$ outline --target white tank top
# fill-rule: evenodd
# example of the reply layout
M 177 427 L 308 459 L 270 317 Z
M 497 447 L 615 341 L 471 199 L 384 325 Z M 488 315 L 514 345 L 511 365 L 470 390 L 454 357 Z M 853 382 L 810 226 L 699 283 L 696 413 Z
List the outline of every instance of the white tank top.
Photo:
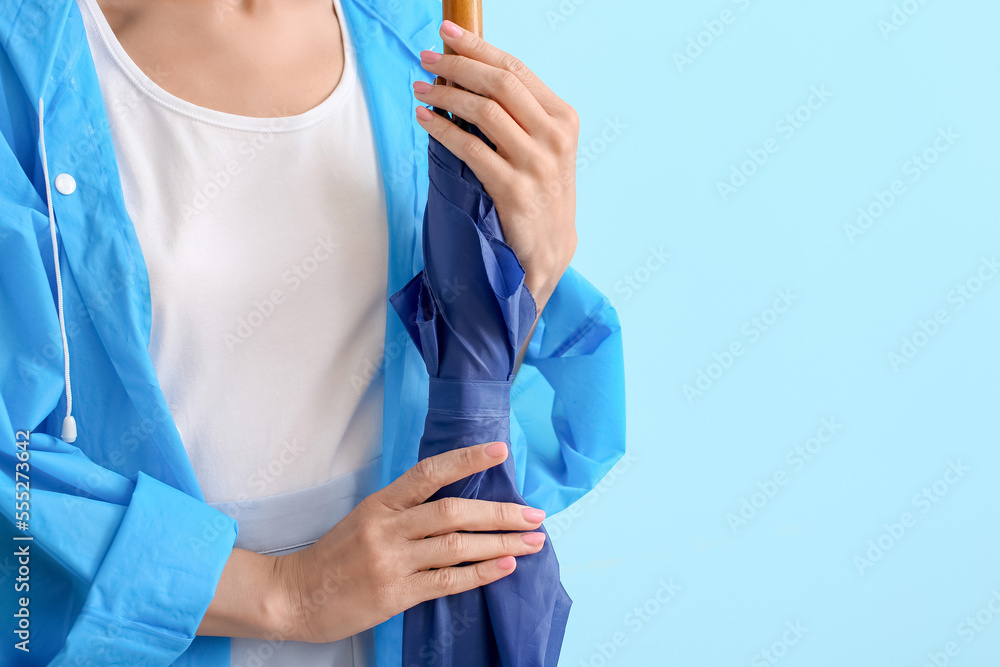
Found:
M 207 502 L 263 498 L 314 486 L 361 468 L 381 455 L 383 376 L 370 377 L 381 358 L 385 327 L 388 251 L 387 215 L 374 138 L 341 3 L 335 2 L 344 44 L 345 64 L 341 81 L 327 99 L 302 115 L 278 118 L 250 118 L 203 108 L 172 96 L 147 77 L 123 50 L 95 0 L 79 0 L 108 117 L 127 210 L 134 224 L 149 274 L 152 306 L 150 356 Z

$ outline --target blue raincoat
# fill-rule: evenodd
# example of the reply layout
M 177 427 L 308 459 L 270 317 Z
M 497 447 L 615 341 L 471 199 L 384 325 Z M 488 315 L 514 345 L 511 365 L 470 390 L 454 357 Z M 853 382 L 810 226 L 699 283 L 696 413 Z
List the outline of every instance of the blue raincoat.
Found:
M 194 636 L 237 536 L 237 522 L 206 504 L 158 383 L 149 353 L 150 299 L 148 276 L 132 222 L 126 212 L 106 113 L 76 0 L 4 0 L 0 5 L 0 331 L 0 546 L 1 665 L 229 665 L 229 639 Z M 588 492 L 624 452 L 624 407 L 621 335 L 612 305 L 571 268 L 563 277 L 543 313 L 511 393 L 511 446 L 519 491 L 528 503 L 555 514 Z M 414 121 L 411 81 L 430 78 L 420 65 L 419 52 L 438 43 L 440 3 L 342 0 L 365 85 L 384 180 L 390 231 L 386 332 L 384 354 L 385 398 L 381 484 L 387 484 L 415 463 L 427 406 L 427 373 L 401 322 L 389 310 L 388 297 L 422 269 L 420 222 L 427 191 L 427 135 Z M 398 667 L 401 660 L 402 614 L 376 628 L 378 667 Z M 14 647 L 20 597 L 30 597 L 27 654 Z M 30 507 L 15 507 L 17 471 L 30 476 Z M 30 575 L 20 582 L 18 549 L 30 551 Z M 78 437 L 62 430 L 70 396 Z

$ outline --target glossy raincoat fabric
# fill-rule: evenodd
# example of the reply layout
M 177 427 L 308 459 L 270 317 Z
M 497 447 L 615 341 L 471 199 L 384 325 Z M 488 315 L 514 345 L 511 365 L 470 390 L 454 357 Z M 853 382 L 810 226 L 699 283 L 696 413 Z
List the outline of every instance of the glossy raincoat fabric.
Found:
M 525 273 L 511 248 L 506 244 L 493 202 L 471 170 L 434 138 L 429 139 L 429 190 L 423 225 L 424 270 L 390 299 L 426 364 L 429 377 L 428 409 L 418 455 L 422 459 L 459 447 L 494 441 L 510 442 L 509 420 L 511 387 L 517 354 L 528 336 L 538 310 L 524 282 Z M 422 603 L 405 612 L 403 665 L 421 664 L 439 667 L 554 667 L 557 663 L 571 602 L 559 579 L 559 567 L 551 541 L 547 540 L 539 552 L 519 557 L 515 572 L 487 586 Z M 524 504 L 516 486 L 514 464 L 509 457 L 504 463 L 440 489 L 429 500 L 452 496 Z M 474 126 L 469 131 L 489 143 Z
M 0 342 L 0 541 L 30 534 L 30 654 L 15 650 L 11 634 L 0 645 L 0 664 L 224 666 L 229 664 L 229 639 L 194 636 L 236 538 L 237 521 L 207 506 L 158 383 L 149 354 L 150 300 L 148 276 L 132 222 L 126 211 L 105 108 L 76 0 L 7 0 L 0 6 Z M 615 464 L 625 450 L 621 335 L 613 307 L 571 268 L 544 310 L 511 393 L 511 447 L 519 491 L 528 503 L 554 514 L 582 496 Z M 426 198 L 426 135 L 413 120 L 412 81 L 431 79 L 420 66 L 419 51 L 437 45 L 440 5 L 435 2 L 378 2 L 343 0 L 346 18 L 356 45 L 380 159 L 390 225 L 389 293 L 399 290 L 423 265 L 418 228 Z M 427 405 L 427 372 L 401 321 L 388 312 L 384 360 L 370 371 L 385 375 L 382 485 L 415 463 Z M 62 173 L 75 178 L 75 189 L 65 194 L 52 187 L 51 202 L 58 231 L 62 289 L 78 437 L 71 445 L 60 438 L 66 387 L 39 125 L 40 102 L 44 102 L 44 131 L 50 187 Z M 28 531 L 15 529 L 15 430 L 30 431 L 30 521 Z M 376 628 L 378 667 L 397 667 L 401 664 L 402 614 Z M 0 556 L 0 617 L 12 619 L 17 558 L 6 550 Z

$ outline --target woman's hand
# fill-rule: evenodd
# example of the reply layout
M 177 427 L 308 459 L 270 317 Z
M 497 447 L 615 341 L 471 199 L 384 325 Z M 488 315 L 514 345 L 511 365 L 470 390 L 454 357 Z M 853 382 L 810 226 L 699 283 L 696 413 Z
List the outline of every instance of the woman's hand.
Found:
M 498 148 L 494 153 L 485 143 L 422 106 L 416 112 L 419 124 L 472 169 L 494 201 L 507 243 L 513 248 L 526 272 L 526 283 L 541 310 L 568 266 L 576 248 L 575 211 L 575 178 L 579 120 L 573 108 L 553 94 L 522 62 L 447 20 L 441 27 L 441 37 L 456 55 L 444 55 L 430 51 L 421 53 L 424 69 L 466 89 L 416 82 L 414 88 L 416 98 L 425 104 L 444 109 L 476 125 Z
M 335 641 L 374 626 L 423 601 L 472 589 L 498 580 L 514 571 L 516 557 L 541 550 L 545 533 L 476 534 L 458 531 L 525 531 L 539 528 L 545 512 L 516 504 L 454 498 L 423 502 L 441 487 L 501 463 L 508 454 L 504 442 L 459 449 L 421 461 L 386 488 L 368 497 L 320 540 L 302 551 L 276 558 L 275 573 L 287 594 L 287 606 L 279 633 L 286 639 L 313 642 Z M 453 567 L 461 562 L 477 562 L 470 566 Z

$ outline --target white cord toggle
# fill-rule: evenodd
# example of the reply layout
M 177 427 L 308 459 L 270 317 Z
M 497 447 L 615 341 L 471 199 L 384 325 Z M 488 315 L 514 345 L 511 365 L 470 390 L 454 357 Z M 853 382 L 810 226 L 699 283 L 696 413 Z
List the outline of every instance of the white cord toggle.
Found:
M 72 416 L 66 416 L 63 421 L 61 435 L 61 439 L 68 443 L 73 443 L 77 436 L 77 430 L 75 418 Z
M 38 108 L 40 148 L 42 166 L 47 198 L 50 233 L 53 251 L 54 270 L 56 279 L 58 315 L 63 347 L 66 402 L 66 416 L 63 420 L 61 438 L 68 443 L 72 443 L 76 440 L 77 434 L 76 422 L 72 414 L 72 394 L 70 376 L 70 357 L 64 317 L 63 295 L 54 211 L 52 200 L 44 137 L 44 102 L 40 97 Z

